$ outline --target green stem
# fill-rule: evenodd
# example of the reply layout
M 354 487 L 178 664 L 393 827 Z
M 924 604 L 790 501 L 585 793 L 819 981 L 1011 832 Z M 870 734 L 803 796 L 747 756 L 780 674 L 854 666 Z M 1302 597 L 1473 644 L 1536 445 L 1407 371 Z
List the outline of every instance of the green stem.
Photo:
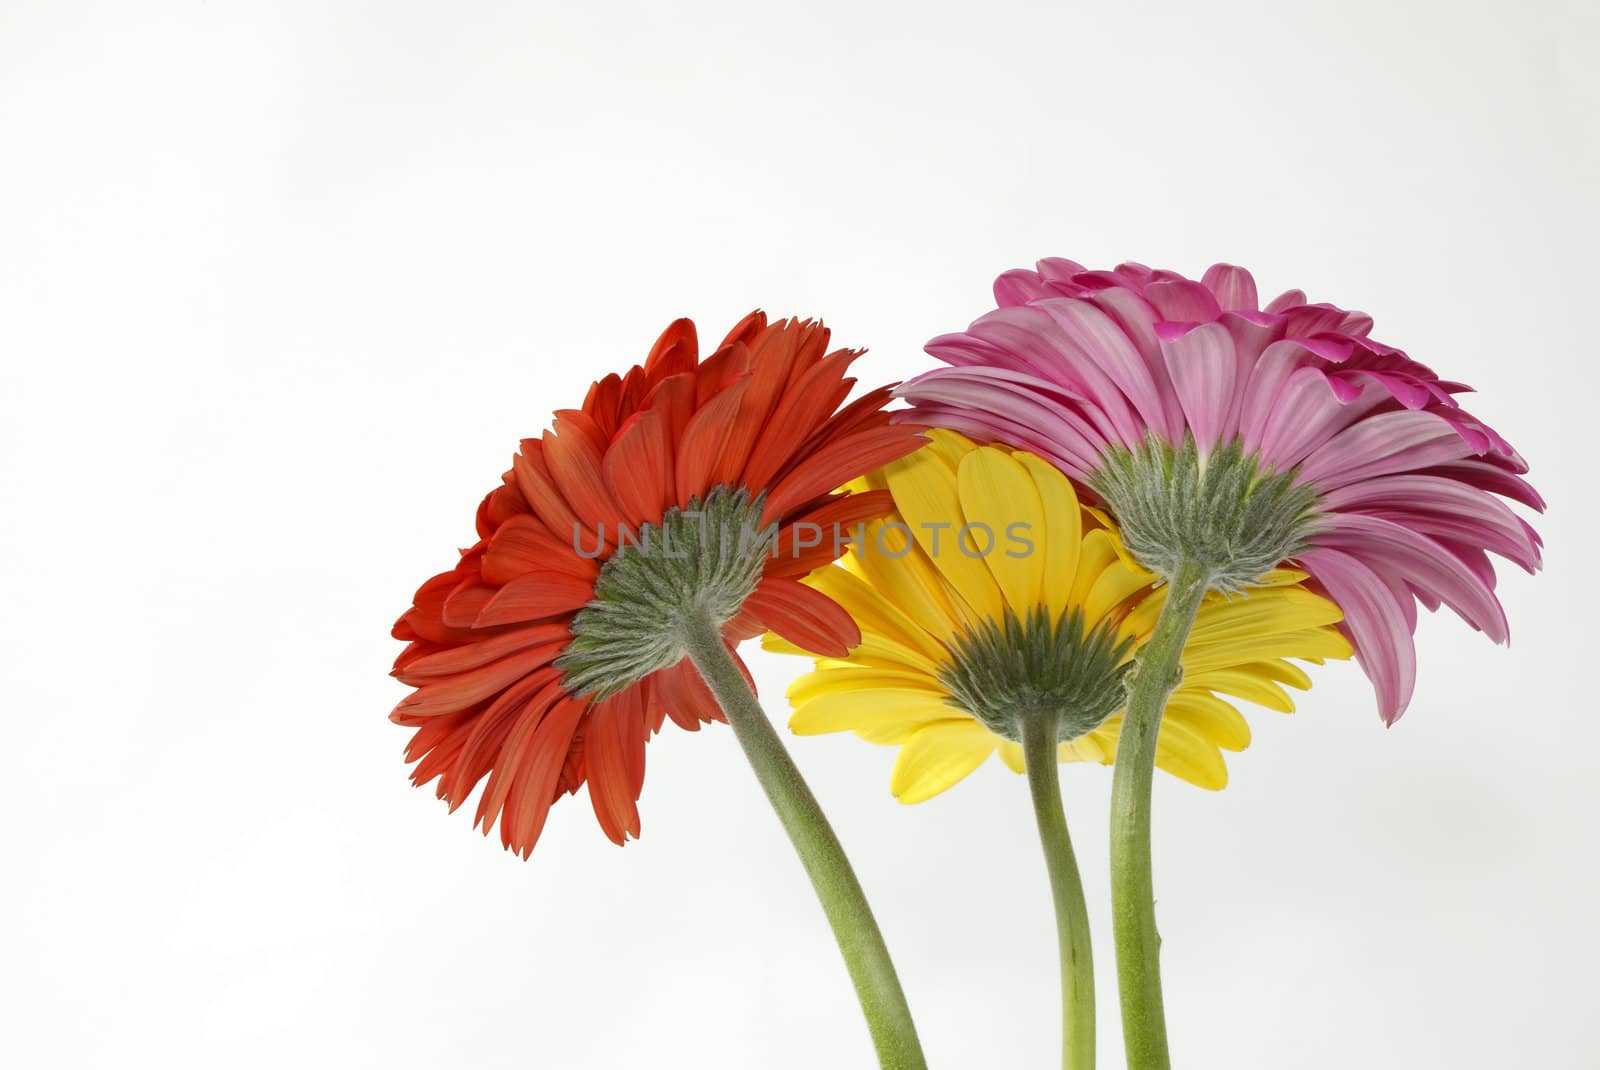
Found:
M 1095 1063 L 1095 1015 L 1094 978 L 1089 925 L 1085 897 L 1068 830 L 1059 786 L 1058 765 L 1058 717 L 1052 713 L 1022 717 L 1021 738 L 1026 772 L 1049 877 L 1055 910 L 1061 977 L 1062 1017 L 1062 1065 L 1065 1070 L 1092 1070 Z
M 1166 700 L 1181 678 L 1180 657 L 1210 580 L 1205 567 L 1185 562 L 1170 581 L 1166 601 L 1152 635 L 1140 650 L 1128 683 L 1128 702 L 1117 748 L 1112 792 L 1110 853 L 1113 919 L 1127 1070 L 1166 1070 L 1170 1066 L 1159 967 L 1160 940 L 1155 921 L 1151 853 L 1151 794 L 1158 733 Z
M 687 652 L 721 706 L 760 783 L 784 827 L 809 876 L 831 926 L 856 989 L 882 1068 L 889 1070 L 926 1070 L 926 1063 L 906 999 L 887 948 L 859 882 L 834 831 L 762 709 L 743 672 L 724 643 L 718 627 L 707 617 L 685 621 L 682 636 Z

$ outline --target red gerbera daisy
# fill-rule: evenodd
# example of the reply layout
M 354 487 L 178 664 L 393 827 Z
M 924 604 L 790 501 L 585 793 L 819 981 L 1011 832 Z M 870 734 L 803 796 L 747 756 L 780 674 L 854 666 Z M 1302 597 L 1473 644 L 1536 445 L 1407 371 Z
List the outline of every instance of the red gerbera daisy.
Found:
M 394 676 L 417 689 L 394 709 L 392 720 L 417 730 L 406 751 L 417 785 L 438 779 L 437 794 L 455 809 L 486 779 L 475 818 L 486 834 L 498 820 L 502 842 L 527 858 L 538 839 L 552 801 L 586 783 L 600 828 L 617 844 L 638 835 L 646 740 L 669 718 L 688 731 L 724 716 L 681 643 L 680 632 L 690 618 L 712 622 L 730 645 L 768 629 L 819 655 L 843 655 L 860 637 L 850 615 L 798 579 L 835 558 L 843 548 L 835 535 L 893 507 L 886 493 L 843 494 L 834 489 L 918 446 L 918 429 L 889 423 L 887 386 L 840 408 L 855 381 L 845 374 L 860 350 L 827 350 L 829 331 L 814 321 L 768 321 L 759 310 L 740 322 L 711 356 L 701 362 L 693 322 L 682 318 L 667 327 L 643 364 L 594 383 L 580 409 L 557 411 L 553 430 L 523 442 L 510 470 L 477 510 L 478 539 L 453 569 L 425 581 L 392 633 L 409 644 L 396 660 Z

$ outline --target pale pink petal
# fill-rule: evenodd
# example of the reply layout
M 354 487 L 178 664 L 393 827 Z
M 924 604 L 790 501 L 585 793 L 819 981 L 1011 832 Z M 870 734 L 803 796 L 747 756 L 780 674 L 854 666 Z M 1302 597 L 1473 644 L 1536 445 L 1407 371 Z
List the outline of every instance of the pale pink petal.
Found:
M 1390 520 L 1362 514 L 1338 514 L 1326 520 L 1326 529 L 1316 537 L 1316 545 L 1357 553 L 1379 574 L 1388 573 L 1417 590 L 1425 591 L 1452 607 L 1461 618 L 1499 643 L 1507 639 L 1508 629 L 1504 611 L 1490 588 L 1458 562 L 1445 548 L 1427 536 Z
M 1051 295 L 1052 291 L 1046 285 L 1037 272 L 1024 269 L 1014 269 L 997 277 L 993 285 L 993 293 L 997 306 L 1002 307 L 1024 305 L 1033 300 Z
M 1377 413 L 1343 430 L 1321 447 L 1302 467 L 1302 477 L 1327 491 L 1360 481 L 1459 460 L 1471 453 L 1460 437 L 1437 413 L 1401 410 Z
M 1208 452 L 1218 444 L 1224 421 L 1233 404 L 1238 372 L 1233 342 L 1228 330 L 1219 323 L 1204 323 L 1172 336 L 1176 324 L 1163 324 L 1158 331 L 1167 365 L 1190 428 L 1201 451 Z
M 1327 492 L 1321 507 L 1334 512 L 1361 512 L 1384 516 L 1432 537 L 1458 539 L 1469 545 L 1483 547 L 1511 560 L 1531 572 L 1540 566 L 1539 546 L 1530 538 L 1525 524 L 1501 500 L 1478 488 L 1437 475 L 1403 474 L 1373 478 Z
M 1056 444 L 1059 452 L 1072 458 L 1085 472 L 1094 470 L 1105 453 L 1107 438 L 1081 417 L 1075 407 L 1064 403 L 1059 388 L 1047 391 L 1025 377 L 995 369 L 940 369 L 917 377 L 897 387 L 896 394 L 919 408 L 928 405 L 971 409 L 980 420 L 998 416 L 1014 426 L 1033 429 Z M 1037 440 L 1020 448 L 1037 449 Z M 998 427 L 994 437 L 1008 440 Z
M 1165 418 L 1160 389 L 1151 375 L 1149 367 L 1130 339 L 1109 316 L 1094 304 L 1083 300 L 1058 298 L 1036 302 L 1036 307 L 1045 310 L 1060 327 L 1064 344 L 1071 347 L 1065 358 L 1100 372 L 1104 380 L 1091 379 L 1097 396 L 1113 388 L 1129 401 L 1140 419 L 1133 438 L 1122 441 L 1131 448 L 1142 444 L 1146 428 L 1163 428 Z
M 1415 647 L 1402 608 L 1403 602 L 1373 570 L 1349 553 L 1318 547 L 1299 555 L 1298 562 L 1320 583 L 1345 615 L 1341 625 L 1355 648 L 1355 657 L 1374 685 L 1382 718 L 1391 725 L 1402 715 L 1411 698 L 1416 676 Z
M 1162 439 L 1173 443 L 1182 442 L 1184 428 L 1182 407 L 1172 383 L 1155 329 L 1159 319 L 1156 309 L 1134 291 L 1120 287 L 1100 291 L 1089 299 L 1121 328 L 1144 362 L 1161 400 L 1161 421 L 1151 421 L 1151 426 Z
M 1144 296 L 1158 311 L 1165 321 L 1178 323 L 1209 323 L 1220 315 L 1221 309 L 1216 299 L 1208 288 L 1191 280 L 1176 278 L 1171 280 L 1151 283 L 1144 290 Z
M 1239 431 L 1242 447 L 1248 455 L 1264 451 L 1264 441 L 1270 420 L 1276 410 L 1278 395 L 1291 375 L 1305 364 L 1306 351 L 1296 343 L 1277 341 L 1268 346 L 1255 361 L 1240 393 Z M 1284 467 L 1298 462 L 1298 457 L 1285 464 L 1285 458 L 1269 453 L 1265 458 L 1271 464 Z
M 1221 309 L 1226 311 L 1259 310 L 1258 295 L 1253 276 L 1244 268 L 1222 263 L 1218 263 L 1209 268 L 1202 277 L 1202 283 L 1213 292 Z
M 1276 468 L 1284 469 L 1300 465 L 1311 452 L 1321 446 L 1346 426 L 1350 417 L 1349 403 L 1342 401 L 1334 394 L 1321 371 L 1315 367 L 1299 366 L 1289 374 L 1267 412 L 1260 434 L 1260 448 L 1264 459 Z
M 1307 296 L 1303 290 L 1292 289 L 1284 292 L 1269 302 L 1264 311 L 1276 314 L 1280 314 L 1305 304 Z
M 1519 476 L 1485 459 L 1475 457 L 1431 467 L 1425 470 L 1427 474 L 1436 474 L 1463 482 L 1522 503 L 1540 512 L 1546 509 L 1546 502 L 1533 486 Z
M 969 335 L 1007 350 L 1027 363 L 1030 372 L 1046 382 L 1062 384 L 1089 402 L 1083 409 L 1085 417 L 1100 430 L 1107 440 L 1133 446 L 1144 442 L 1145 425 L 1136 415 L 1117 386 L 1096 363 L 1082 359 L 1075 342 L 1043 307 L 1048 302 L 1039 302 L 1026 308 L 1002 309 L 978 319 L 969 329 Z

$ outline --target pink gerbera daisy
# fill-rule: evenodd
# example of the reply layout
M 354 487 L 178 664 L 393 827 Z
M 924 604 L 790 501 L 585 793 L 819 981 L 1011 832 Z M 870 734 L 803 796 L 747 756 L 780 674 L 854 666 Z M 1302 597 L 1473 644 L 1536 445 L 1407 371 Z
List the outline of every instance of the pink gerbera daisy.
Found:
M 901 387 L 918 420 L 1041 454 L 1095 491 L 1121 524 L 1130 552 L 1170 578 L 1178 561 L 1202 562 L 1210 587 L 1240 588 L 1286 559 L 1295 561 L 1343 608 L 1345 629 L 1391 723 L 1405 710 L 1414 686 L 1416 605 L 1447 606 L 1498 643 L 1509 635 L 1490 553 L 1533 571 L 1540 566 L 1540 538 L 1502 498 L 1542 511 L 1544 501 L 1523 477 L 1528 465 L 1499 434 L 1463 409 L 1455 396 L 1469 390 L 1369 336 L 1372 318 L 1288 291 L 1261 307 L 1252 275 L 1240 267 L 1216 264 L 1198 281 L 1133 263 L 1099 272 L 1060 258 L 1001 275 L 993 288 L 999 306 L 961 332 L 932 339 L 926 349 L 951 366 L 926 373 Z

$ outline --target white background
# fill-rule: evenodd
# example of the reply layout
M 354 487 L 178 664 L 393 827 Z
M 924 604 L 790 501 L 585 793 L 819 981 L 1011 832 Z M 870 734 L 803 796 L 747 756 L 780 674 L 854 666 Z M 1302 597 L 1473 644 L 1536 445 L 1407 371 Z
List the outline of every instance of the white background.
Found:
M 600 374 L 637 361 L 670 318 L 692 314 L 713 339 L 750 307 L 826 317 L 839 343 L 872 347 L 858 373 L 874 384 L 928 367 L 920 343 L 983 312 L 993 274 L 1053 254 L 1106 266 L 1127 257 L 1196 274 L 1218 258 L 1251 266 L 1267 294 L 1292 286 L 1376 315 L 1377 336 L 1483 391 L 1474 407 L 1520 446 L 1549 500 L 1545 574 L 1503 574 L 1514 644 L 1498 649 L 1451 616 L 1423 620 L 1416 702 L 1386 731 L 1356 668 L 1329 668 L 1294 717 L 1251 711 L 1258 737 L 1218 796 L 1163 779 L 1157 794 L 1157 875 L 1175 1063 L 1187 1068 L 1592 1066 L 1599 722 L 1591 693 L 1594 499 L 1597 19 L 1587 4 L 1363 3 L 820 5 L 5 4 L 0 10 L 0 647 L 3 669 L 0 1060 L 17 1067 L 867 1067 L 871 1049 L 819 909 L 725 728 L 664 734 L 650 745 L 642 840 L 619 851 L 601 837 L 584 797 L 560 802 L 532 862 L 514 860 L 404 778 L 388 628 L 419 581 L 449 565 L 513 449 Z M 1023 782 L 996 764 L 923 807 L 900 808 L 886 792 L 891 753 L 844 737 L 793 742 L 873 895 L 936 1068 L 1054 1065 L 1058 1032 L 1053 928 Z M 1121 1065 L 1104 870 L 1108 769 L 1068 768 L 1065 787 L 1100 939 L 1102 1066 Z M 773 714 L 798 663 L 752 651 Z

